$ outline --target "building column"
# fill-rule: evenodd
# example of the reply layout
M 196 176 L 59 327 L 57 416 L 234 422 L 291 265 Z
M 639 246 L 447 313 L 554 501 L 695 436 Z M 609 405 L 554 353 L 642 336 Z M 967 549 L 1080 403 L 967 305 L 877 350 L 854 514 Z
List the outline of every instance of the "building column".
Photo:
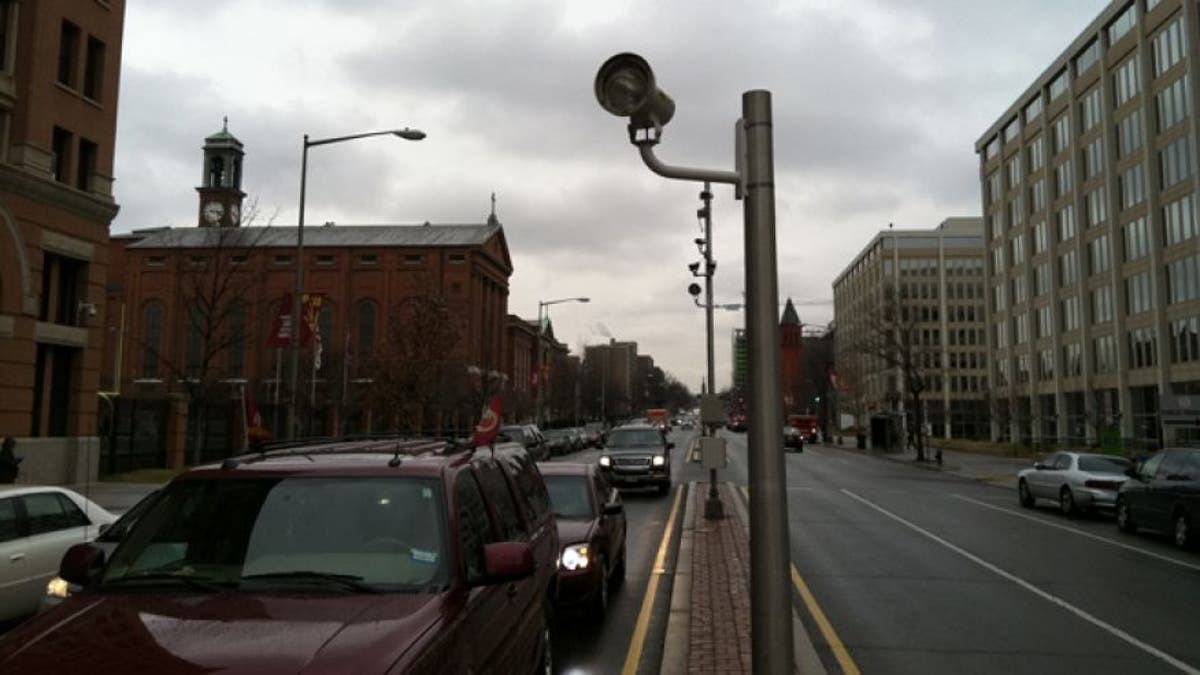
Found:
M 1119 403 L 1120 429 L 1122 439 L 1130 439 L 1134 438 L 1134 425 L 1131 387 L 1125 384 L 1117 389 Z M 1126 381 L 1126 377 L 1121 379 Z

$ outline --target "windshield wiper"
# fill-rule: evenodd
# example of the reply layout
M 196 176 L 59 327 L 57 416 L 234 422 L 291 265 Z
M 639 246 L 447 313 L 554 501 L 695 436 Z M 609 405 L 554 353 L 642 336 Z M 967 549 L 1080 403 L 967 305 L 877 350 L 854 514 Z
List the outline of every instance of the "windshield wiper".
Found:
M 330 583 L 337 585 L 343 588 L 365 593 L 383 593 L 382 589 L 374 585 L 364 582 L 362 577 L 353 575 L 301 570 L 267 573 L 242 576 L 241 581 L 273 580 Z
M 165 572 L 154 572 L 145 574 L 129 575 L 103 581 L 104 586 L 118 585 L 129 583 L 174 581 L 198 590 L 209 592 L 220 592 L 230 585 L 226 582 L 219 582 L 211 578 Z

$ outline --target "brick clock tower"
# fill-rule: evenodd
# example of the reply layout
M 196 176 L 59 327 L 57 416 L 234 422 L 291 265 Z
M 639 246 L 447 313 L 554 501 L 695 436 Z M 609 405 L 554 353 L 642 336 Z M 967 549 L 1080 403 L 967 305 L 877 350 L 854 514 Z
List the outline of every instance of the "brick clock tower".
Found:
M 243 150 L 243 144 L 228 131 L 226 117 L 222 130 L 206 138 L 203 148 L 203 173 L 201 186 L 196 188 L 199 195 L 198 223 L 200 227 L 240 227 L 242 217 L 241 208 L 245 193 L 241 190 Z
M 781 381 L 785 414 L 803 412 L 805 408 L 803 373 L 803 327 L 791 299 L 788 297 L 780 324 L 781 358 Z

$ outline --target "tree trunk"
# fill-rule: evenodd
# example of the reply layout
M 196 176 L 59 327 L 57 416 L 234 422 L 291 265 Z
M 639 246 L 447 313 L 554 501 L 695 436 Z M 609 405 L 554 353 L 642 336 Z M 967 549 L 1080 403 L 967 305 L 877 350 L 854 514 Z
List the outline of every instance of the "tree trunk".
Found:
M 923 426 L 922 421 L 923 417 L 922 402 L 919 391 L 912 391 L 913 406 L 913 422 L 914 428 L 912 434 L 916 451 L 916 458 L 920 463 L 925 461 L 923 430 Z

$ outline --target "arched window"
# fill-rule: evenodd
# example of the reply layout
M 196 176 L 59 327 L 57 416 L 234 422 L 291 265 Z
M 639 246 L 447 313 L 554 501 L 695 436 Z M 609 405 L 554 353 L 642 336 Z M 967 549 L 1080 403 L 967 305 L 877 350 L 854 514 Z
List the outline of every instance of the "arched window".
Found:
M 230 308 L 228 318 L 229 342 L 228 376 L 232 378 L 241 378 L 244 374 L 244 370 L 246 343 L 247 321 L 246 304 L 241 301 L 235 301 Z
M 164 308 L 162 302 L 153 301 L 146 304 L 143 310 L 142 324 L 143 348 L 142 377 L 152 379 L 159 377 L 159 372 Z
M 208 185 L 211 187 L 221 187 L 225 186 L 225 169 L 223 157 L 212 157 L 209 164 L 209 181 Z
M 358 364 L 366 364 L 374 353 L 378 312 L 376 303 L 371 300 L 363 300 L 358 304 L 357 313 L 357 341 L 354 347 L 354 356 Z

